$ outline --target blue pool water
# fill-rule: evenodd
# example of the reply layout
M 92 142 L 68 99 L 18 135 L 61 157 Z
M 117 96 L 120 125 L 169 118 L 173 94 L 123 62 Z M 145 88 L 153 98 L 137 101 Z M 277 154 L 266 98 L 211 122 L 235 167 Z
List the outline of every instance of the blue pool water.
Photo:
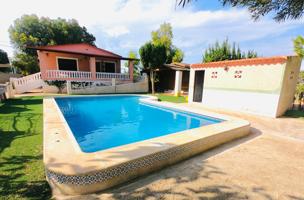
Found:
M 221 122 L 222 120 L 200 115 L 150 105 L 139 101 L 139 99 L 144 97 L 134 96 L 104 96 L 102 97 L 81 97 L 55 98 L 55 99 L 78 143 L 83 152 L 94 152 L 131 143 L 170 134 L 184 130 Z

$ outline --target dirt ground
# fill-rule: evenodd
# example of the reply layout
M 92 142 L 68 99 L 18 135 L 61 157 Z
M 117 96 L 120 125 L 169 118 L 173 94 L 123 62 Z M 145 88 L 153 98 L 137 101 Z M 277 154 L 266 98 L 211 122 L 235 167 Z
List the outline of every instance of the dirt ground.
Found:
M 134 180 L 109 190 L 97 194 L 69 197 L 57 196 L 58 199 L 213 199 L 277 199 L 304 200 L 304 120 L 287 118 L 270 119 L 270 118 L 230 112 L 221 110 L 216 110 L 216 112 L 240 117 L 250 121 L 252 134 L 247 137 L 237 140 L 213 149 L 194 157 L 149 175 Z

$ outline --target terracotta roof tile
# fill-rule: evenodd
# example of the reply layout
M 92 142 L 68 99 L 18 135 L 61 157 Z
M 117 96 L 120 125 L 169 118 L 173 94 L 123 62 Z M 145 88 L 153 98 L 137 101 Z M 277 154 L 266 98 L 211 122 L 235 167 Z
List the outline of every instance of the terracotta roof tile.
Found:
M 252 65 L 256 65 L 275 64 L 279 64 L 283 63 L 287 61 L 287 56 L 277 56 L 275 57 L 256 58 L 244 59 L 236 60 L 232 60 L 213 62 L 205 63 L 191 64 L 190 68 L 208 68 L 225 67 L 244 66 Z
M 28 47 L 30 48 L 40 50 L 51 51 L 58 52 L 73 53 L 86 55 L 97 56 L 105 57 L 122 58 L 120 55 L 114 53 L 94 46 L 86 43 L 80 43 L 78 44 L 74 44 L 54 45 L 45 46 L 33 47 Z

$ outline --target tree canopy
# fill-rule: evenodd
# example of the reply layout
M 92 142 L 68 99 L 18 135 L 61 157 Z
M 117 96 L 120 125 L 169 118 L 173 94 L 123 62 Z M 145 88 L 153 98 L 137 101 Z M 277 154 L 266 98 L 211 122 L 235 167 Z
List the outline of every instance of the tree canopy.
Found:
M 155 31 L 152 31 L 151 33 L 152 43 L 155 45 L 164 45 L 167 49 L 171 48 L 172 44 L 173 35 L 172 28 L 170 23 L 164 23 L 160 25 L 160 28 Z
M 294 41 L 294 50 L 297 54 L 299 56 L 302 58 L 304 58 L 304 37 L 300 36 L 298 36 Z
M 167 59 L 167 54 L 165 45 L 161 44 L 154 44 L 151 42 L 147 42 L 141 47 L 139 51 L 141 59 L 141 61 L 143 65 L 146 70 L 149 70 L 150 74 L 150 78 L 152 89 L 152 93 L 154 94 L 155 71 L 158 68 L 163 66 Z
M 234 7 L 247 7 L 252 16 L 252 18 L 256 20 L 265 15 L 271 12 L 275 13 L 273 19 L 279 22 L 284 21 L 288 19 L 299 19 L 303 16 L 304 12 L 304 1 L 302 0 L 218 0 L 224 5 L 222 6 L 229 5 L 230 5 Z M 191 2 L 193 0 L 176 0 L 176 3 L 180 6 L 184 7 L 186 4 Z
M 151 32 L 151 40 L 152 44 L 157 45 L 161 45 L 165 46 L 167 58 L 165 63 L 177 62 L 181 62 L 183 60 L 184 54 L 181 49 L 179 49 L 175 46 L 174 46 L 172 42 L 173 38 L 173 34 L 172 27 L 170 23 L 164 23 L 160 25 L 159 29 L 156 30 Z M 174 62 L 173 58 L 177 59 Z
M 140 74 L 141 69 L 140 62 L 139 60 L 134 60 L 133 63 L 133 74 L 135 78 L 139 76 Z M 138 57 L 137 52 L 133 51 L 129 51 L 128 56 L 129 58 L 138 59 Z M 126 69 L 128 66 L 128 62 L 126 62 L 125 65 Z
M 0 49 L 0 64 L 5 64 L 9 63 L 8 55 L 7 54 L 4 50 Z
M 184 55 L 183 51 L 177 48 L 173 48 L 172 52 L 173 50 L 172 55 L 173 55 L 172 62 L 182 62 Z
M 143 68 L 149 72 L 150 79 L 152 88 L 152 93 L 154 93 L 155 71 L 157 68 L 161 68 L 166 63 L 176 62 L 180 62 L 183 60 L 184 54 L 181 50 L 172 44 L 173 34 L 172 28 L 170 23 L 164 23 L 155 31 L 151 31 L 151 41 L 147 42 L 141 47 L 139 51 Z
M 88 33 L 85 27 L 81 27 L 75 19 L 67 20 L 59 18 L 57 19 L 52 19 L 43 17 L 39 18 L 38 16 L 34 15 L 23 15 L 22 17 L 15 20 L 13 25 L 10 26 L 9 30 L 9 34 L 11 42 L 14 46 L 16 50 L 16 55 L 13 61 L 13 64 L 21 69 L 25 73 L 33 73 L 39 71 L 39 69 L 36 56 L 37 56 L 36 51 L 31 49 L 27 49 L 28 46 L 57 45 L 55 44 L 82 43 L 88 43 L 94 45 L 95 38 L 92 34 Z
M 257 57 L 257 53 L 255 51 L 251 50 L 247 52 L 242 52 L 239 46 L 234 41 L 231 46 L 227 38 L 226 40 L 221 43 L 220 44 L 217 40 L 213 45 L 211 45 L 204 51 L 202 62 L 210 62 L 228 60 L 232 60 L 248 58 L 252 58 Z

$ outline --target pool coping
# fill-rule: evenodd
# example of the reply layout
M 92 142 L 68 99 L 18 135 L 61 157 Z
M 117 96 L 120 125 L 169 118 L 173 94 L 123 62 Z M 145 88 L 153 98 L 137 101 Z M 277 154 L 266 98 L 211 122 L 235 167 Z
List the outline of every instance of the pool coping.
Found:
M 179 110 L 196 114 L 208 116 L 225 120 L 222 122 L 158 137 L 121 146 L 90 153 L 82 152 L 55 100 L 51 97 L 44 98 L 43 102 L 44 124 L 44 146 L 43 151 L 44 155 L 43 159 L 49 182 L 54 186 L 61 188 L 63 192 L 73 194 L 78 192 L 85 193 L 98 190 L 87 189 L 83 186 L 93 184 L 98 185 L 99 182 L 105 182 L 104 177 L 111 171 L 117 173 L 117 169 L 124 171 L 126 167 L 135 166 L 131 163 L 138 163 L 145 159 L 152 163 L 156 163 L 159 156 L 163 155 L 168 156 L 168 154 L 175 155 L 174 151 L 179 151 L 186 152 L 185 148 L 192 149 L 193 152 L 187 152 L 190 156 L 196 152 L 193 148 L 202 150 L 206 150 L 223 143 L 249 134 L 249 122 L 238 118 L 196 109 L 190 107 L 167 102 L 158 102 L 156 97 L 147 95 L 133 95 L 145 97 L 141 101 L 150 105 Z M 99 188 L 104 189 L 121 182 L 126 178 L 121 178 L 122 180 L 109 181 L 112 183 L 106 184 Z M 93 95 L 87 96 L 77 95 L 57 97 L 55 98 L 65 98 L 82 97 L 87 98 L 101 95 Z M 202 142 L 207 141 L 206 147 L 196 147 L 198 142 Z M 132 96 L 131 95 L 103 95 L 101 96 Z M 150 158 L 153 155 L 157 155 L 152 158 L 157 160 L 152 162 Z M 171 164 L 181 159 L 176 158 Z M 218 141 L 211 141 L 214 137 Z M 135 177 L 135 175 L 130 175 L 130 177 Z M 114 178 L 110 176 L 109 180 Z M 95 180 L 97 176 L 99 179 Z M 190 144 L 195 146 L 189 146 Z

